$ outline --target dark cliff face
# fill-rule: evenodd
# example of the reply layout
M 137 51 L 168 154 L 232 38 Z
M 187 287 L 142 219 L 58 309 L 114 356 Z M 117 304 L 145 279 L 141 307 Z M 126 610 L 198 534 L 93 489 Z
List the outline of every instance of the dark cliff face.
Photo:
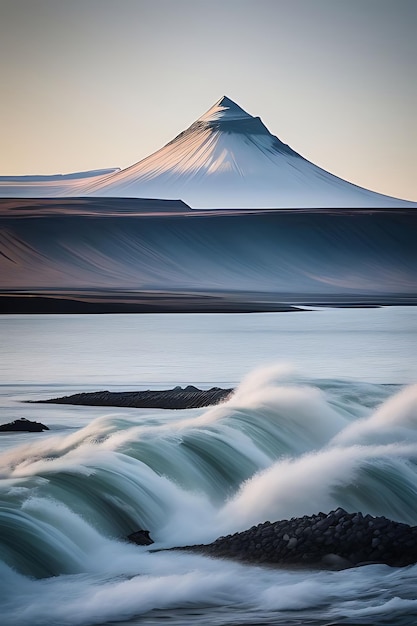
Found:
M 394 566 L 406 566 L 417 562 L 417 528 L 381 517 L 350 513 L 340 508 L 327 514 L 322 513 L 273 523 L 265 522 L 246 531 L 220 538 L 210 544 L 175 548 L 203 553 L 210 556 L 235 559 L 247 562 L 283 565 L 298 565 L 328 567 L 337 569 L 373 563 L 379 563 Z

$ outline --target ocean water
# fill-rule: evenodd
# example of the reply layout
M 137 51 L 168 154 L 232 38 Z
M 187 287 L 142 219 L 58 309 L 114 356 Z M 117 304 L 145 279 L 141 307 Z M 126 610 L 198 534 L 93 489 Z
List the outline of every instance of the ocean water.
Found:
M 154 552 L 125 542 L 126 535 L 138 528 L 150 529 L 156 548 L 207 542 L 258 523 L 329 510 L 340 506 L 417 525 L 417 307 L 390 307 L 370 309 L 321 309 L 290 313 L 202 315 L 1 316 L 0 321 L 0 424 L 21 417 L 42 421 L 51 429 L 43 433 L 13 433 L 0 435 L 0 622 L 6 626 L 178 625 L 300 625 L 361 624 L 411 626 L 417 623 L 417 566 L 402 568 L 374 565 L 340 571 L 253 566 L 186 553 Z M 172 411 L 29 404 L 25 400 L 48 398 L 84 390 L 160 389 L 189 383 L 202 387 L 233 385 L 237 391 L 226 404 L 202 409 Z

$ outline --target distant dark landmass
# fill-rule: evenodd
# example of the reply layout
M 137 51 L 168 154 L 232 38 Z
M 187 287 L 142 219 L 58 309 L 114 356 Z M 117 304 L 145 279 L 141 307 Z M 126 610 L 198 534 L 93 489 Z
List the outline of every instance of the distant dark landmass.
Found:
M 198 408 L 220 403 L 225 400 L 233 393 L 234 389 L 223 389 L 215 387 L 208 390 L 202 390 L 190 385 L 184 388 L 176 387 L 170 390 L 152 391 L 115 392 L 103 391 L 84 393 L 80 393 L 53 399 L 29 401 L 31 403 L 47 403 L 92 406 L 104 406 L 138 408 L 181 409 Z
M 309 297 L 294 297 L 294 306 L 268 301 L 272 294 L 265 294 L 264 299 L 257 294 L 238 293 L 206 296 L 173 293 L 163 294 L 159 293 L 155 294 L 142 293 L 126 296 L 115 291 L 101 294 L 63 294 L 58 292 L 42 296 L 35 294 L 0 294 L 0 314 L 97 314 L 138 313 L 231 313 L 280 312 L 302 312 L 304 307 L 310 306 L 340 308 L 376 308 L 383 306 L 417 305 L 417 295 L 382 297 L 376 298 L 356 297 L 348 298 L 342 296 L 330 298 L 313 296 Z
M 198 313 L 202 312 L 221 313 L 284 312 L 301 311 L 297 307 L 257 298 L 257 294 L 204 294 L 158 293 L 147 292 L 135 294 L 112 291 L 97 293 L 63 293 L 58 291 L 42 295 L 31 293 L 27 294 L 23 293 L 14 294 L 0 293 L 0 314 L 99 314 L 132 313 Z M 271 294 L 266 294 L 269 299 Z
M 114 313 L 295 311 L 300 306 L 374 306 L 394 304 L 417 304 L 417 209 L 411 209 L 192 209 L 179 200 L 110 198 L 19 199 L 0 199 L 0 313 Z
M 100 198 L 78 197 L 70 198 L 0 198 L 0 218 L 9 217 L 29 217 L 36 218 L 56 216 L 89 216 L 106 217 L 128 215 L 137 215 L 175 213 L 181 214 L 192 210 L 189 206 L 181 200 L 169 200 L 153 198 L 122 198 L 106 197 Z

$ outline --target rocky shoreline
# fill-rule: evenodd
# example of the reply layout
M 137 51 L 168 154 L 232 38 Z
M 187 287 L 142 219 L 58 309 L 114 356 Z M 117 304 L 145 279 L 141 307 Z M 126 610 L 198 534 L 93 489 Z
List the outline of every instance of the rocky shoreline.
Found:
M 383 518 L 359 513 L 347 513 L 342 507 L 332 512 L 279 521 L 272 523 L 268 521 L 253 527 L 248 530 L 219 538 L 210 544 L 176 547 L 170 549 L 202 553 L 213 557 L 235 559 L 243 562 L 269 565 L 310 566 L 331 569 L 341 569 L 369 564 L 385 564 L 396 567 L 401 567 L 417 563 L 417 527 Z
M 180 409 L 199 408 L 220 403 L 228 398 L 233 392 L 234 388 L 226 389 L 215 387 L 208 390 L 202 390 L 190 385 L 184 388 L 176 387 L 170 390 L 152 391 L 114 392 L 102 391 L 87 393 L 80 393 L 53 399 L 28 401 L 32 403 L 45 403 L 113 407 L 146 408 L 171 409 Z

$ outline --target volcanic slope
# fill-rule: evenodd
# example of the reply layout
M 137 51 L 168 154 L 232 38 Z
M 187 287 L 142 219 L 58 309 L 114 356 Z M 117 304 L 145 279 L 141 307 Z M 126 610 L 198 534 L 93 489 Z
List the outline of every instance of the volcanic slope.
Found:
M 253 117 L 225 96 L 188 128 L 158 151 L 128 168 L 93 181 L 86 181 L 82 195 L 172 198 L 180 198 L 194 208 L 277 208 L 394 207 L 411 207 L 417 204 L 375 193 L 347 182 L 314 165 L 270 133 L 259 117 Z
M 107 168 L 107 169 L 78 172 L 67 174 L 14 176 L 0 176 L 0 197 L 5 198 L 53 198 L 65 196 L 70 196 L 75 197 L 81 195 L 79 188 L 84 186 L 88 178 L 89 183 L 96 182 L 103 177 L 120 170 L 120 168 Z

